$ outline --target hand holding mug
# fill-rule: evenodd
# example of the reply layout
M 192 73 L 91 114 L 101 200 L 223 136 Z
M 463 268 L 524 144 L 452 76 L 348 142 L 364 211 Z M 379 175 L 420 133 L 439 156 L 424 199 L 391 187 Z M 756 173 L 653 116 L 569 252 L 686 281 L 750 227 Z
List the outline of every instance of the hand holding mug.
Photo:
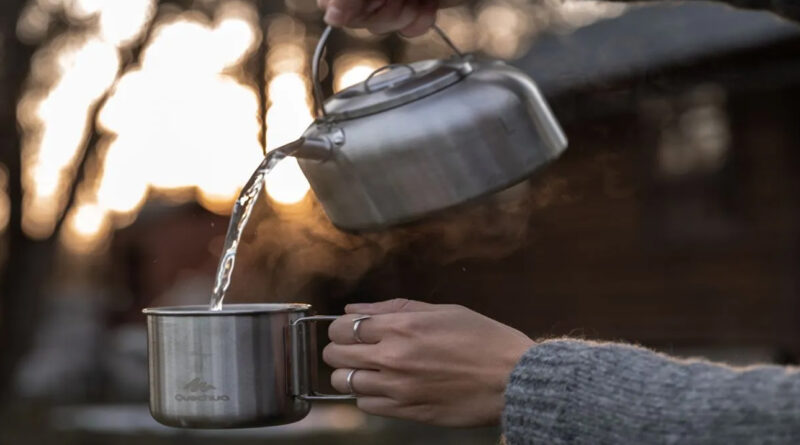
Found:
M 338 391 L 356 393 L 358 407 L 368 413 L 414 420 L 445 426 L 476 426 L 497 424 L 501 417 L 504 393 L 511 371 L 524 353 L 534 342 L 521 332 L 461 306 L 453 305 L 434 305 L 416 301 L 398 299 L 372 304 L 347 305 L 346 315 L 333 322 L 328 330 L 331 342 L 323 351 L 323 359 L 336 370 L 332 376 L 332 384 Z M 371 315 L 354 329 L 354 320 L 361 315 Z

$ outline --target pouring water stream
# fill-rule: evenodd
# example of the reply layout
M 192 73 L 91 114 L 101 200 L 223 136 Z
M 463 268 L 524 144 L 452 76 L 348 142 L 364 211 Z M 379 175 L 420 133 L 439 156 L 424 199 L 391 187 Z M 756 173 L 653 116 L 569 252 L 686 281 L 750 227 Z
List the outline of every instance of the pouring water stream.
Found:
M 210 311 L 221 311 L 225 295 L 230 285 L 232 274 L 235 264 L 236 255 L 241 237 L 264 185 L 266 177 L 273 168 L 283 159 L 290 155 L 295 149 L 295 144 L 290 144 L 268 153 L 244 186 L 233 207 L 229 224 L 224 242 L 221 259 L 217 269 L 215 281 L 209 306 Z

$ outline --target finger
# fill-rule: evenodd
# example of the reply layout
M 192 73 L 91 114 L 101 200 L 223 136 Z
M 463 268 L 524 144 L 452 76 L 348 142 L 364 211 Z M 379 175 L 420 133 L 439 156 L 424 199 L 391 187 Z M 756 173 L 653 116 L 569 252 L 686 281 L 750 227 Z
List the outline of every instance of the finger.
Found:
M 364 9 L 364 14 L 363 12 L 362 18 L 372 15 L 385 6 L 388 0 L 369 0 Z
M 365 4 L 364 0 L 329 0 L 326 8 L 325 9 L 324 21 L 332 26 L 344 26 L 352 19 L 362 13 Z
M 363 8 L 363 13 L 353 18 L 348 22 L 347 26 L 353 28 L 366 28 L 370 22 L 372 17 L 387 4 L 389 0 L 369 0 L 364 9 Z
M 355 324 L 354 319 L 361 316 L 360 314 L 350 314 L 342 316 L 329 325 L 328 336 L 332 342 L 345 345 L 360 343 L 356 340 L 354 328 Z M 378 320 L 370 319 L 363 319 L 358 325 L 358 335 L 361 340 L 361 343 L 372 344 L 378 343 L 384 336 L 382 325 Z
M 386 379 L 382 377 L 381 372 L 371 370 L 357 369 L 351 379 L 352 392 L 360 396 L 387 396 L 388 386 Z M 348 375 L 352 369 L 341 368 L 334 370 L 331 376 L 331 385 L 338 391 L 345 394 L 350 393 L 350 389 L 347 384 L 346 380 Z
M 327 9 L 328 4 L 330 0 L 317 0 L 317 5 L 320 9 L 325 10 Z
M 399 298 L 375 303 L 366 303 L 350 304 L 345 307 L 345 312 L 349 314 L 357 314 L 372 315 L 401 312 L 418 312 L 439 310 L 436 305 L 408 299 Z
M 375 24 L 391 20 L 399 14 L 408 0 L 392 0 L 386 2 L 382 7 L 367 16 L 360 18 L 360 24 L 363 26 L 368 28 L 371 32 Z
M 370 32 L 377 34 L 384 34 L 402 29 L 414 21 L 421 11 L 420 0 L 406 0 L 402 1 L 398 0 L 393 2 L 388 2 L 387 5 L 370 17 L 367 26 Z
M 358 408 L 367 413 L 375 415 L 393 417 L 400 417 L 403 406 L 401 403 L 387 397 L 366 396 L 364 397 L 358 397 L 357 402 Z
M 323 350 L 323 360 L 330 366 L 334 368 L 369 369 L 380 369 L 375 360 L 377 348 L 376 345 L 365 344 L 343 345 L 333 343 L 329 343 Z
M 431 1 L 423 2 L 423 8 L 418 16 L 411 24 L 400 30 L 401 34 L 406 37 L 416 37 L 424 34 L 432 27 L 436 20 L 436 11 L 438 7 L 438 1 L 432 0 Z

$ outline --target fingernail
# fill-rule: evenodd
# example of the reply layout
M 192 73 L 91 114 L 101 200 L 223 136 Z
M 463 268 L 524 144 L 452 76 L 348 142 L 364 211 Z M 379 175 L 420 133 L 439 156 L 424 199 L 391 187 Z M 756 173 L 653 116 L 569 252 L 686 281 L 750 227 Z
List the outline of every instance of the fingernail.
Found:
M 341 9 L 334 5 L 330 5 L 326 10 L 324 17 L 324 21 L 330 25 L 335 26 L 341 26 L 345 24 L 346 16 L 345 12 L 341 10 Z

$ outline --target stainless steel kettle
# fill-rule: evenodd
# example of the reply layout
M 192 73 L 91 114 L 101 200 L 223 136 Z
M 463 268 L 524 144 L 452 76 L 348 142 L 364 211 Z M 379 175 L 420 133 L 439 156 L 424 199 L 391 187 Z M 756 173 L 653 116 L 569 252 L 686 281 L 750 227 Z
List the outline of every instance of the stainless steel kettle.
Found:
M 341 229 L 352 231 L 373 230 L 412 221 L 437 211 L 455 206 L 513 185 L 560 155 L 566 149 L 567 141 L 559 125 L 532 79 L 524 73 L 500 61 L 480 61 L 461 53 L 439 28 L 434 28 L 455 53 L 451 59 L 387 65 L 376 70 L 364 81 L 343 90 L 324 101 L 318 76 L 319 62 L 331 29 L 327 27 L 321 37 L 312 60 L 312 76 L 317 117 L 301 138 L 285 147 L 286 153 L 297 157 L 301 168 L 332 223 Z

